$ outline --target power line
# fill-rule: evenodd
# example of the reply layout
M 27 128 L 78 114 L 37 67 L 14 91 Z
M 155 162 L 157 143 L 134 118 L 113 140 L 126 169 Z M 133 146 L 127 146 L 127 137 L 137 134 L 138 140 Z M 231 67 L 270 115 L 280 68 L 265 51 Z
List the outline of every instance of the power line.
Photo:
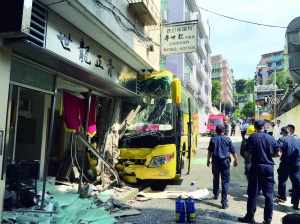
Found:
M 208 10 L 203 8 L 196 5 L 196 7 L 203 10 L 219 16 L 234 20 L 242 22 L 251 24 L 256 25 L 264 26 L 268 27 L 279 28 L 289 29 L 291 28 L 285 27 L 272 25 L 257 23 L 244 20 L 239 19 L 224 15 Z

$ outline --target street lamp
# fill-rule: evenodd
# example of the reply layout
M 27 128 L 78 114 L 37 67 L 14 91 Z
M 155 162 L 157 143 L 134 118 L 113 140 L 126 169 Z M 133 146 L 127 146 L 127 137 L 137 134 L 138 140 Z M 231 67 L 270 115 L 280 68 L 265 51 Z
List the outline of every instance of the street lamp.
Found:
M 276 107 L 277 103 L 276 94 L 276 66 L 274 66 L 274 104 L 273 102 L 274 106 L 274 123 L 276 118 L 277 114 L 277 110 Z M 262 65 L 257 65 L 256 69 L 257 68 L 265 68 L 268 66 Z

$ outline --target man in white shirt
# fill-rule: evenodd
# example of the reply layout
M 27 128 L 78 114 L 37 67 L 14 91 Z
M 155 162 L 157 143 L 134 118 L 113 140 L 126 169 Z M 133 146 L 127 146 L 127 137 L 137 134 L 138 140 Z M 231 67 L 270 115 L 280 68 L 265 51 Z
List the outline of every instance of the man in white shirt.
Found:
M 280 120 L 276 120 L 276 125 L 274 127 L 274 136 L 275 140 L 277 140 L 281 137 L 282 137 L 280 133 L 281 133 L 281 128 L 284 126 L 282 125 Z

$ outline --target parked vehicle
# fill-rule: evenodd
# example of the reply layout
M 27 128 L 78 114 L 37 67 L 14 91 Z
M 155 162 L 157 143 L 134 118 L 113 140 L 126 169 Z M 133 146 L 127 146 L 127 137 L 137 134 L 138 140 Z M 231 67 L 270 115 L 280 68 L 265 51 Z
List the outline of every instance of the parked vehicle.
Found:
M 226 116 L 223 114 L 210 114 L 208 118 L 208 120 L 206 124 L 207 128 L 207 130 L 205 134 L 207 136 L 214 136 L 216 134 L 215 130 L 217 125 L 220 124 L 222 124 L 224 127 L 225 120 L 227 120 Z

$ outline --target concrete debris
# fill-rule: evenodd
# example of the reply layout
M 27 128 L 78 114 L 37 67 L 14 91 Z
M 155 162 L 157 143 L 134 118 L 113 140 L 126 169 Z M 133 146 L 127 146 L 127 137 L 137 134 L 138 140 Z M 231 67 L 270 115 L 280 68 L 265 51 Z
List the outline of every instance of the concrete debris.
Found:
M 137 210 L 133 209 L 135 210 L 129 210 L 123 211 L 116 213 L 114 213 L 110 215 L 111 217 L 126 216 L 137 215 L 141 214 L 141 212 Z
M 113 195 L 114 197 L 114 192 L 113 192 L 110 190 L 106 190 L 98 194 L 97 198 L 98 196 L 98 198 L 101 202 L 105 202 L 109 200 Z
M 88 197 L 92 193 L 94 189 L 92 185 L 86 184 L 87 185 L 82 185 L 80 195 L 81 198 L 85 198 Z
M 84 197 L 80 197 L 80 194 L 77 193 L 78 189 L 78 185 L 73 186 L 59 185 L 52 185 L 47 182 L 46 185 L 45 206 L 44 211 L 52 212 L 47 214 L 36 212 L 37 205 L 41 205 L 41 198 L 42 182 L 38 182 L 37 185 L 38 194 L 34 198 L 34 206 L 27 209 L 8 211 L 4 211 L 3 216 L 4 223 L 83 223 L 81 224 L 89 223 L 115 223 L 116 221 L 113 216 L 119 217 L 140 214 L 141 212 L 137 210 L 132 210 L 130 205 L 124 203 L 115 198 L 118 193 L 123 199 L 127 192 L 133 189 L 133 188 L 126 186 L 123 188 L 119 188 L 115 187 L 111 189 L 102 191 L 104 186 L 100 185 L 90 185 L 88 184 L 83 186 Z
M 130 209 L 131 207 L 129 205 L 122 202 L 116 199 L 112 199 L 111 201 L 115 207 L 120 208 L 122 210 Z
M 135 200 L 140 201 L 146 201 L 151 200 L 151 198 L 147 197 L 139 197 Z

